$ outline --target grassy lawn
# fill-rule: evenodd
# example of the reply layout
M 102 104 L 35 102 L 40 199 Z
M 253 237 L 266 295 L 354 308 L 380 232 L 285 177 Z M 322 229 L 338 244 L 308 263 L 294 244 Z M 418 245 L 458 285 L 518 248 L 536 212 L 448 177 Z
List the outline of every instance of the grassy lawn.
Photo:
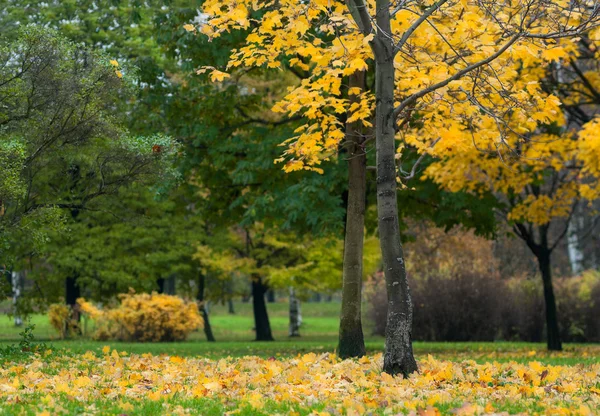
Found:
M 300 415 L 375 414 L 489 414 L 505 412 L 512 414 L 600 414 L 600 346 L 568 344 L 563 352 L 547 353 L 543 344 L 511 342 L 470 343 L 432 343 L 416 342 L 414 346 L 421 373 L 405 380 L 400 377 L 393 379 L 381 373 L 383 342 L 381 337 L 367 336 L 368 357 L 362 360 L 339 361 L 335 356 L 339 303 L 308 303 L 303 305 L 302 338 L 289 339 L 287 335 L 287 303 L 268 304 L 276 342 L 253 342 L 251 304 L 237 303 L 235 316 L 228 314 L 225 307 L 217 305 L 210 311 L 217 343 L 207 343 L 202 332 L 194 333 L 187 342 L 167 343 L 129 343 L 92 341 L 84 338 L 66 341 L 57 339 L 45 315 L 31 316 L 36 342 L 44 341 L 48 349 L 33 353 L 10 352 L 6 347 L 19 342 L 22 329 L 14 327 L 8 318 L 0 316 L 0 414 L 52 415 L 56 414 L 149 415 L 178 414 L 223 415 L 295 414 Z

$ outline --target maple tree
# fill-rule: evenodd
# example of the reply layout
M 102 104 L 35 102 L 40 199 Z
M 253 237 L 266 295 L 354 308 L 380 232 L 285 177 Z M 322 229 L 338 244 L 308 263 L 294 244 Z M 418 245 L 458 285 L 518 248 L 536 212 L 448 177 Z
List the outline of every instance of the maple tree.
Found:
M 491 143 L 502 143 L 503 135 L 494 115 L 510 112 L 513 119 L 520 119 L 523 133 L 535 130 L 539 122 L 549 123 L 560 112 L 558 99 L 533 86 L 524 89 L 506 88 L 503 83 L 514 78 L 518 65 L 527 65 L 536 55 L 551 59 L 561 52 L 551 46 L 555 39 L 579 34 L 596 23 L 599 5 L 567 1 L 430 1 L 350 0 L 345 2 L 322 0 L 306 3 L 290 1 L 225 1 L 208 0 L 202 6 L 209 19 L 199 30 L 212 39 L 229 30 L 247 30 L 246 44 L 232 52 L 226 71 L 232 72 L 241 67 L 282 68 L 285 63 L 309 74 L 272 109 L 276 112 L 304 115 L 310 120 L 296 130 L 297 135 L 287 140 L 283 158 L 286 171 L 321 170 L 319 165 L 333 156 L 344 137 L 343 124 L 336 115 L 351 111 L 347 122 L 359 122 L 368 128 L 374 125 L 377 161 L 377 200 L 380 239 L 389 303 L 384 372 L 408 374 L 416 370 L 410 335 L 412 309 L 400 239 L 397 200 L 398 175 L 404 180 L 414 177 L 421 158 L 405 172 L 402 162 L 402 147 L 413 146 L 423 155 L 440 156 L 457 145 L 463 131 L 478 127 L 480 136 Z M 375 62 L 375 93 L 354 89 L 347 93 L 359 95 L 354 103 L 342 94 L 342 78 L 373 66 Z M 431 134 L 403 138 L 403 127 L 424 124 Z M 210 70 L 213 81 L 225 81 L 231 74 L 212 67 L 205 67 L 201 71 Z M 404 139 L 397 154 L 396 138 Z
M 504 130 L 502 147 L 494 147 L 477 133 L 463 132 L 463 141 L 474 141 L 480 152 L 474 153 L 465 147 L 457 146 L 426 169 L 425 175 L 451 190 L 467 190 L 474 193 L 494 192 L 504 205 L 500 212 L 515 234 L 525 242 L 538 261 L 544 292 L 548 349 L 562 349 L 556 303 L 552 281 L 551 255 L 566 235 L 578 207 L 593 204 L 600 196 L 600 137 L 598 133 L 599 120 L 591 115 L 600 103 L 596 90 L 598 86 L 597 49 L 599 34 L 596 28 L 581 38 L 559 43 L 551 54 L 531 59 L 511 81 L 515 88 L 540 88 L 554 91 L 562 102 L 562 109 L 532 132 L 522 132 L 522 120 L 513 118 L 508 114 L 496 118 Z M 414 135 L 428 134 L 421 129 L 408 133 Z

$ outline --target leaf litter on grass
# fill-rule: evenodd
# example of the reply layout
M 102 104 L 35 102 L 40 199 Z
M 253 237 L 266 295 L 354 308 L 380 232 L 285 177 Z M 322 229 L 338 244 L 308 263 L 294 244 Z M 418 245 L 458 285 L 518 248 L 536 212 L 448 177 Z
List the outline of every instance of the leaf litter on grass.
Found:
M 310 353 L 286 359 L 252 357 L 214 359 L 144 354 L 129 354 L 105 347 L 100 354 L 89 352 L 77 355 L 56 353 L 37 354 L 27 359 L 4 362 L 0 371 L 0 408 L 16 405 L 26 413 L 53 414 L 70 413 L 68 404 L 79 403 L 87 414 L 104 414 L 98 406 L 89 404 L 105 400 L 120 405 L 123 415 L 137 406 L 151 402 L 186 403 L 200 398 L 221 404 L 223 409 L 234 414 L 244 408 L 252 410 L 250 414 L 268 413 L 279 404 L 287 406 L 288 414 L 348 415 L 377 414 L 412 414 L 426 416 L 444 414 L 468 415 L 491 414 L 526 414 L 587 415 L 600 414 L 600 364 L 550 365 L 535 360 L 535 355 L 531 354 L 532 361 L 523 364 L 515 361 L 478 363 L 472 360 L 452 361 L 436 359 L 430 354 L 419 361 L 419 372 L 406 379 L 381 373 L 382 355 L 378 354 L 355 360 L 341 360 L 331 353 Z M 565 354 L 576 356 L 585 352 L 580 349 Z M 178 409 L 185 413 L 185 405 L 177 405 Z

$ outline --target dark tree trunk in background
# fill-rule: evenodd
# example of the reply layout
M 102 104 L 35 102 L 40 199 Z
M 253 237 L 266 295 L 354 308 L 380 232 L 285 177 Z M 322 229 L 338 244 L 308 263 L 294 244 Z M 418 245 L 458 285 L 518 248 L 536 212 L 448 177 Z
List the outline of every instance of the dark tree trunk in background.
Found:
M 81 291 L 77 281 L 77 277 L 76 273 L 73 277 L 69 277 L 66 279 L 65 296 L 66 303 L 71 309 L 71 320 L 73 323 L 78 323 L 80 322 L 81 315 L 79 306 L 76 301 L 81 297 Z M 81 333 L 81 329 L 75 324 L 74 325 L 74 330 L 79 334 Z
M 256 341 L 272 341 L 274 340 L 271 329 L 265 301 L 265 293 L 269 290 L 268 285 L 264 284 L 260 276 L 254 275 L 252 278 L 252 288 L 253 310 L 255 322 L 256 336 Z
M 551 263 L 550 250 L 542 248 L 537 256 L 539 264 L 541 276 L 543 281 L 543 287 L 545 306 L 545 311 L 547 335 L 547 349 L 553 351 L 562 351 L 562 346 L 558 322 L 556 302 L 552 282 Z
M 172 296 L 176 295 L 176 276 L 174 275 L 170 275 L 166 280 L 165 278 L 164 287 L 164 293 Z
M 267 292 L 267 301 L 270 303 L 274 303 L 276 299 L 275 297 L 275 293 L 273 289 L 269 289 Z
M 289 337 L 300 337 L 300 332 L 299 332 L 301 320 L 300 313 L 300 302 L 296 296 L 294 288 L 289 288 L 289 316 L 290 320 L 289 325 Z
M 164 278 L 160 278 L 156 280 L 157 286 L 157 293 L 162 294 L 165 292 L 165 280 Z
M 346 124 L 346 142 L 350 147 L 348 153 L 348 196 L 346 216 L 343 267 L 342 298 L 339 333 L 338 354 L 341 358 L 362 357 L 366 354 L 361 318 L 361 303 L 364 232 L 365 199 L 366 187 L 366 153 L 363 145 L 364 139 L 360 122 Z M 361 71 L 350 75 L 348 87 L 364 89 L 365 79 L 365 72 Z M 350 96 L 351 102 L 357 100 L 357 95 Z
M 66 304 L 72 307 L 77 304 L 76 300 L 81 297 L 80 287 L 77 283 L 77 277 L 73 276 L 66 279 Z
M 205 283 L 205 276 L 201 271 L 198 277 L 198 290 L 196 299 L 199 311 L 201 313 L 204 323 L 204 332 L 206 336 L 208 342 L 214 342 L 216 341 L 213 334 L 209 319 L 209 315 L 204 301 Z
M 233 299 L 234 290 L 233 285 L 233 281 L 229 280 L 227 289 L 228 295 L 228 313 L 231 314 L 235 314 L 235 311 Z
M 388 36 L 391 32 L 390 2 L 385 0 L 376 0 L 377 11 L 376 20 L 378 29 L 372 43 L 376 64 L 376 153 L 377 175 L 377 205 L 379 236 L 387 291 L 388 309 L 383 371 L 391 375 L 402 374 L 406 376 L 418 370 L 413 354 L 411 337 L 413 309 L 409 288 L 402 245 L 401 246 L 397 199 L 397 178 L 395 158 L 396 151 L 394 107 L 395 96 L 394 40 Z

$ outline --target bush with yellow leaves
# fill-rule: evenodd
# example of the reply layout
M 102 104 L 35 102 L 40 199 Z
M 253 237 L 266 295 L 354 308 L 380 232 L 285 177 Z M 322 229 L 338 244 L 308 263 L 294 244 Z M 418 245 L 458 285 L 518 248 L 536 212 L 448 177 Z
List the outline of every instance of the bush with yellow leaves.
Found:
M 114 308 L 99 309 L 91 303 L 82 298 L 77 301 L 83 313 L 87 315 L 94 321 L 95 327 L 92 337 L 99 340 L 111 340 L 149 342 L 176 341 L 185 340 L 192 331 L 202 327 L 203 322 L 195 303 L 183 301 L 180 297 L 154 293 L 144 294 L 128 293 L 119 295 L 120 304 Z
M 48 315 L 51 326 L 59 332 L 61 339 L 65 339 L 78 331 L 79 327 L 77 321 L 73 319 L 73 314 L 71 308 L 64 304 L 53 304 L 49 306 Z

